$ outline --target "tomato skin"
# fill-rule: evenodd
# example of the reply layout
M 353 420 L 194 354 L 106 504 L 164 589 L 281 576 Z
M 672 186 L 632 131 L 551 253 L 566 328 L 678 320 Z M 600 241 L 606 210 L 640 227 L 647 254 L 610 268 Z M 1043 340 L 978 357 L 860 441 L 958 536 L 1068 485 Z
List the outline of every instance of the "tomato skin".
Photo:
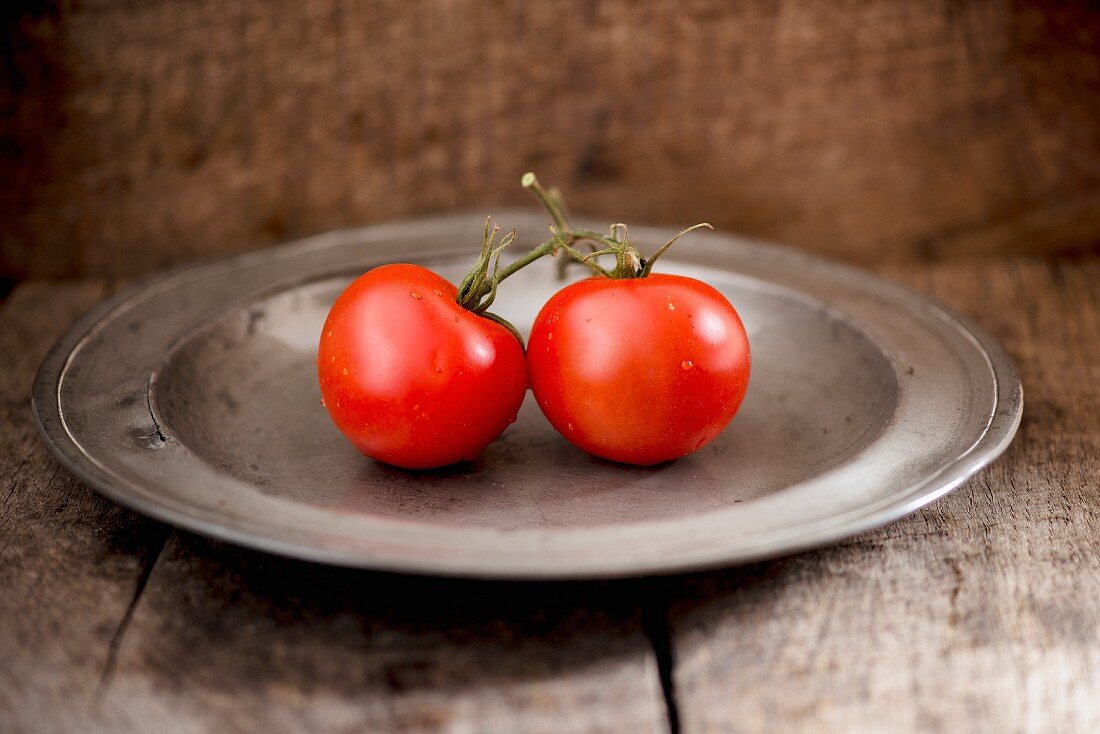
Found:
M 675 275 L 655 274 L 635 279 L 591 278 L 568 286 L 553 296 L 538 314 L 528 342 L 527 358 L 530 386 L 542 410 L 555 429 L 576 446 L 597 456 L 619 462 L 646 466 L 673 460 L 705 446 L 725 428 L 740 406 L 748 385 L 751 359 L 747 335 L 736 311 L 717 290 L 698 280 Z
M 456 301 L 457 289 L 444 278 L 418 265 L 393 264 L 378 267 L 357 278 L 335 301 L 320 337 L 317 367 L 323 402 L 337 427 L 359 451 L 382 462 L 407 469 L 427 469 L 473 459 L 514 421 L 527 389 L 523 346 L 505 326 L 463 308 Z

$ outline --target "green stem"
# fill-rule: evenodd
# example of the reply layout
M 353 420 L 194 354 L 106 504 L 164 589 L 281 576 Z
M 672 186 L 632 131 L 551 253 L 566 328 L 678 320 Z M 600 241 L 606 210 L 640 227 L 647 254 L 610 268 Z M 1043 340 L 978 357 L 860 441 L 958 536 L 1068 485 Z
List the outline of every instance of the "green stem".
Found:
M 481 251 L 473 267 L 459 286 L 457 300 L 461 306 L 472 312 L 504 323 L 500 318 L 486 312 L 495 300 L 500 283 L 526 266 L 547 255 L 566 254 L 559 262 L 559 277 L 564 276 L 564 267 L 571 261 L 579 262 L 595 274 L 614 279 L 638 278 L 648 276 L 653 265 L 681 236 L 694 229 L 711 225 L 700 224 L 683 231 L 667 242 L 647 261 L 630 242 L 626 224 L 612 224 L 607 235 L 587 230 L 571 228 L 565 213 L 564 203 L 558 195 L 543 188 L 534 174 L 529 172 L 521 178 L 522 186 L 531 191 L 550 216 L 552 237 L 503 268 L 499 265 L 502 252 L 516 237 L 514 229 L 494 247 L 494 242 L 499 229 L 486 218 Z M 613 271 L 602 267 L 596 260 L 599 255 L 615 255 L 616 262 Z M 592 252 L 586 256 L 575 248 L 585 242 Z
M 556 237 L 534 248 L 523 256 L 502 269 L 497 278 L 498 283 L 502 281 L 524 267 L 544 256 L 555 252 L 557 248 L 556 244 Z
M 541 186 L 533 172 L 527 172 L 521 179 L 521 185 L 533 193 L 550 215 L 555 227 L 563 231 L 569 230 L 569 226 L 561 206 L 555 198 Z
M 575 261 L 589 267 L 593 272 L 617 279 L 639 278 L 648 276 L 657 260 L 682 236 L 694 230 L 702 228 L 714 229 L 709 223 L 700 223 L 681 231 L 664 244 L 648 259 L 643 257 L 637 248 L 630 244 L 627 225 L 620 223 L 611 224 L 608 236 L 588 230 L 575 230 L 570 227 L 564 213 L 564 204 L 560 197 L 545 190 L 532 172 L 528 172 L 521 178 L 521 185 L 532 192 L 549 214 L 553 222 L 551 230 L 556 237 L 539 248 L 562 249 Z M 598 265 L 594 260 L 602 255 L 615 255 L 615 269 L 610 271 Z M 591 253 L 584 255 L 572 246 L 582 242 L 588 243 Z M 565 267 L 571 261 L 564 258 L 559 262 L 558 272 L 559 278 L 564 276 Z
M 659 248 L 657 252 L 643 264 L 640 277 L 644 277 L 649 275 L 655 262 L 678 240 L 684 235 L 696 229 L 704 228 L 714 230 L 713 226 L 708 223 L 699 223 L 683 230 L 676 235 Z
M 527 172 L 521 179 L 521 185 L 531 191 L 550 216 L 553 224 L 552 229 L 566 239 L 564 248 L 568 253 L 572 248 L 573 244 L 591 239 L 602 242 L 605 238 L 595 233 L 575 231 L 571 229 L 565 211 L 564 203 L 556 193 L 544 189 L 533 172 Z M 557 274 L 559 279 L 564 279 L 567 266 L 571 260 L 567 258 L 563 258 L 558 261 Z M 607 275 L 605 269 L 584 263 L 595 272 Z M 592 241 L 590 245 L 593 252 L 600 248 Z M 574 255 L 573 260 L 578 260 Z

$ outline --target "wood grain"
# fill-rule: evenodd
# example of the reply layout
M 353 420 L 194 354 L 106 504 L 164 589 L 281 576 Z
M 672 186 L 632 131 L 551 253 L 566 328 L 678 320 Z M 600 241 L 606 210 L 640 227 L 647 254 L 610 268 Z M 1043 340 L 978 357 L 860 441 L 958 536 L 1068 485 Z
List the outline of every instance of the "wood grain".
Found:
M 1100 421 L 1100 262 L 983 261 L 882 268 L 891 277 L 944 300 L 975 319 L 998 338 L 1017 362 L 1026 392 L 1022 430 L 1006 455 L 954 494 L 904 520 L 829 549 L 742 569 L 688 578 L 672 591 L 671 621 L 675 692 L 683 732 L 806 731 L 1092 732 L 1100 730 Z
M 954 1 L 810 3 L 800 0 L 597 2 L 302 0 L 152 2 L 12 4 L 0 20 L 0 275 L 130 275 L 196 256 L 249 248 L 321 230 L 459 208 L 485 211 L 526 201 L 516 182 L 528 167 L 565 189 L 576 210 L 629 222 L 687 224 L 700 221 L 857 260 L 966 253 L 1096 251 L 1100 242 L 1100 14 L 1091 3 Z
M 50 345 L 73 318 L 100 298 L 105 289 L 98 283 L 59 285 L 36 283 L 19 286 L 0 308 L 0 649 L 0 731 L 86 731 L 83 712 L 91 708 L 116 635 L 148 564 L 162 545 L 167 529 L 100 497 L 59 467 L 47 452 L 32 422 L 29 394 L 35 370 Z
M 564 585 L 493 584 L 398 577 L 317 567 L 214 544 L 186 535 L 175 535 L 155 568 L 119 652 L 117 671 L 101 706 L 112 731 L 143 731 L 145 722 L 157 721 L 173 731 L 265 732 L 336 731 L 405 732 L 666 732 L 665 706 L 652 650 L 641 626 L 636 595 L 605 585 Z

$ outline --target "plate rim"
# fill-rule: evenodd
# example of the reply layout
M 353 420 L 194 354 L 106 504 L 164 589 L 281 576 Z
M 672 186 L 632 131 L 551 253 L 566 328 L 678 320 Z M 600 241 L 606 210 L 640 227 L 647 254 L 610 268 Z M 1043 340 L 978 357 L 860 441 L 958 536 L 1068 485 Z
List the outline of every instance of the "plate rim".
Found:
M 534 566 L 521 569 L 492 563 L 449 563 L 445 557 L 433 561 L 378 555 L 371 556 L 255 534 L 231 525 L 212 522 L 130 491 L 86 455 L 65 427 L 59 391 L 75 349 L 111 312 L 148 288 L 186 273 L 214 269 L 224 271 L 332 246 L 355 236 L 382 241 L 388 231 L 399 232 L 411 226 L 438 226 L 468 222 L 476 214 L 460 213 L 331 231 L 248 252 L 194 261 L 139 278 L 79 316 L 49 350 L 36 371 L 31 397 L 32 414 L 39 433 L 50 452 L 69 472 L 104 496 L 149 517 L 207 537 L 287 557 L 340 566 L 420 575 L 509 580 L 605 579 L 674 574 L 740 565 L 792 554 L 833 543 L 900 519 L 953 491 L 1003 453 L 1014 438 L 1023 416 L 1023 388 L 1014 363 L 998 342 L 971 319 L 916 290 L 885 279 L 869 271 L 787 246 L 722 232 L 726 240 L 876 285 L 914 305 L 929 308 L 967 335 L 986 360 L 993 381 L 995 401 L 986 428 L 969 448 L 926 477 L 850 518 L 782 540 L 734 549 L 722 548 L 664 559 L 637 559 L 627 562 L 561 564 L 557 567 Z M 504 211 L 500 216 L 530 216 L 530 211 Z

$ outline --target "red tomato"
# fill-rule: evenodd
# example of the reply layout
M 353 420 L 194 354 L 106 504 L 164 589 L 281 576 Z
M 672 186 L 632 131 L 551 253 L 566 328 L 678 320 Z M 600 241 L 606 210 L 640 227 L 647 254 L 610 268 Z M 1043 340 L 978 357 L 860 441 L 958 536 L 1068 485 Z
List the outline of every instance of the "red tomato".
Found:
M 550 299 L 537 316 L 528 344 L 527 357 L 530 385 L 541 408 L 555 429 L 579 448 L 600 457 L 629 464 L 652 465 L 681 457 L 706 445 L 726 427 L 742 402 L 749 381 L 750 355 L 747 336 L 737 312 L 717 290 L 698 280 L 679 276 L 658 274 L 637 278 L 613 279 L 598 276 L 566 287 Z
M 318 373 L 324 404 L 337 427 L 362 453 L 389 464 L 414 470 L 437 467 L 473 459 L 515 419 L 527 388 L 523 347 L 504 325 L 466 310 L 456 302 L 456 287 L 420 265 L 395 264 L 378 267 L 357 278 L 337 299 L 324 325 L 318 352 Z

